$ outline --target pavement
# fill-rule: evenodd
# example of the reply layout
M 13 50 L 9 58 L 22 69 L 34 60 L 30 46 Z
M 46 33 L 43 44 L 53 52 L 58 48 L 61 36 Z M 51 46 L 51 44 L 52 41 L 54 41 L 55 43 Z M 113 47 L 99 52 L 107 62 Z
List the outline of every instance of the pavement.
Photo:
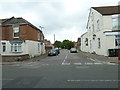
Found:
M 87 57 L 91 59 L 96 60 L 100 62 L 111 63 L 118 63 L 119 62 L 118 57 L 110 57 L 101 55 L 93 54 L 85 52 L 80 51 L 79 53 L 86 56 Z

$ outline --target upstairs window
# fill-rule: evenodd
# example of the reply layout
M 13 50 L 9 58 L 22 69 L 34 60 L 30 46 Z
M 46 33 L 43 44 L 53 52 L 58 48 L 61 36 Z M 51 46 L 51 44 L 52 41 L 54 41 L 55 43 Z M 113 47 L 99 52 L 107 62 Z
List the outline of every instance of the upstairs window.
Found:
M 120 15 L 113 15 L 112 18 L 112 29 L 115 30 L 120 30 Z
M 100 22 L 101 21 L 97 20 L 97 28 L 98 32 L 100 29 Z
M 19 27 L 14 27 L 13 30 L 13 37 L 15 38 L 19 38 Z
M 38 30 L 38 40 L 40 40 L 40 32 Z

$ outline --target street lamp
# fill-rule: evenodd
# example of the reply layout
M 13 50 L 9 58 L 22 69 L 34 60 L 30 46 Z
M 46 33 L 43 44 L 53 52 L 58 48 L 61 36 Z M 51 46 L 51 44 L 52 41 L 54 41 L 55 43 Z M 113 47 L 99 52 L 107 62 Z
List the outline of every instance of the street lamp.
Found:
M 44 28 L 45 27 L 39 26 L 41 28 L 41 32 L 43 27 Z

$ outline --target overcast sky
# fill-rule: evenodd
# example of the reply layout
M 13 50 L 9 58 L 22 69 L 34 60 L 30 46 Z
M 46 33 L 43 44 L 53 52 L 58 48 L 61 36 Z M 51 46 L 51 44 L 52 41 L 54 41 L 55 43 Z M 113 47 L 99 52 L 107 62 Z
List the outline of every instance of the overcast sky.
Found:
M 77 41 L 77 38 L 81 36 L 82 34 L 86 32 L 86 26 L 88 18 L 90 7 L 102 6 L 106 6 L 117 5 L 119 0 L 1 0 L 0 3 L 0 17 L 1 19 L 5 18 L 9 18 L 13 16 L 16 17 L 22 17 L 31 23 L 39 28 L 39 26 L 45 27 L 42 30 L 45 36 L 45 39 L 47 39 L 51 41 L 53 44 L 54 40 L 54 35 L 53 37 L 54 33 L 56 37 L 56 40 L 63 41 L 64 39 L 68 39 L 73 41 Z

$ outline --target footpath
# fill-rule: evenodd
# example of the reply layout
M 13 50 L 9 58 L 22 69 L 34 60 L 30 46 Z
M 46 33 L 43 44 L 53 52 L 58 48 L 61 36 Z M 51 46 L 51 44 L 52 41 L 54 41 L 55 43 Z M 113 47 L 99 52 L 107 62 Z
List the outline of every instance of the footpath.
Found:
M 86 52 L 79 51 L 80 54 L 86 56 L 88 58 L 90 58 L 97 61 L 108 63 L 117 63 L 117 65 L 119 61 L 120 63 L 120 60 L 118 60 L 118 57 L 110 57 L 101 55 L 93 54 Z
M 32 58 L 20 61 L 16 61 L 8 62 L 2 62 L 2 57 L 0 57 L 0 65 L 10 65 L 22 63 L 29 62 L 33 62 L 38 61 L 46 57 L 47 57 L 47 53 L 45 54 L 43 54 L 43 55 Z

